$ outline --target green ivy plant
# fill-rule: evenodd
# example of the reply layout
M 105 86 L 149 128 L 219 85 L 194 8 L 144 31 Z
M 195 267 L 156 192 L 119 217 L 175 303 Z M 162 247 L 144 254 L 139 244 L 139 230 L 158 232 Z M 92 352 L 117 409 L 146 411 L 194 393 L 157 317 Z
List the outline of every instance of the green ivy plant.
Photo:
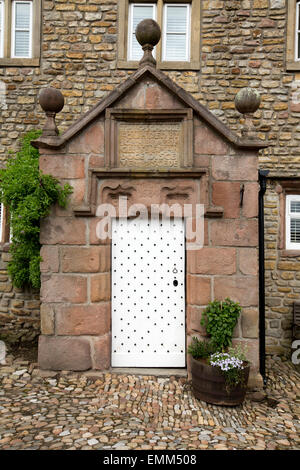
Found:
M 5 169 L 0 170 L 0 201 L 8 208 L 10 216 L 10 228 L 12 236 L 10 248 L 11 260 L 8 264 L 8 272 L 12 280 L 13 285 L 19 288 L 29 286 L 36 288 L 40 288 L 40 264 L 41 260 L 40 251 L 41 246 L 39 241 L 40 229 L 40 219 L 49 215 L 51 207 L 56 201 L 62 208 L 66 207 L 68 197 L 72 192 L 72 188 L 68 183 L 61 187 L 59 181 L 50 175 L 44 174 L 39 170 L 39 151 L 31 145 L 31 141 L 36 139 L 41 135 L 41 131 L 31 131 L 26 134 L 21 141 L 21 149 L 9 159 Z
M 228 298 L 223 301 L 216 301 L 210 302 L 202 314 L 201 325 L 205 327 L 207 332 L 210 337 L 210 341 L 217 351 L 223 351 L 231 345 L 232 341 L 233 331 L 236 325 L 241 312 L 241 308 L 238 302 L 235 302 Z

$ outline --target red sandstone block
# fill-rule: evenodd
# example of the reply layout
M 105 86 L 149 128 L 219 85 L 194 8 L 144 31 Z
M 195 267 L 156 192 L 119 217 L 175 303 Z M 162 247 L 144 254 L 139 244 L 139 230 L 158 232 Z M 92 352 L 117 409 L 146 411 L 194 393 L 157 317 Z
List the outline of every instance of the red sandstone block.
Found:
M 236 248 L 224 248 L 204 247 L 197 251 L 193 251 L 187 252 L 187 271 L 193 274 L 220 274 L 218 275 L 227 274 L 234 274 L 236 271 Z
M 246 246 L 244 247 L 258 246 L 258 223 L 256 219 L 250 219 L 246 220 L 216 220 L 211 222 L 210 229 L 210 236 L 212 245 L 217 246 Z
M 194 151 L 196 154 L 207 155 L 226 155 L 229 149 L 228 145 L 216 133 L 210 129 L 203 123 L 199 121 L 195 120 L 194 135 Z
M 187 303 L 193 305 L 206 305 L 211 299 L 211 293 L 210 286 L 211 282 L 209 278 L 201 277 L 202 276 L 187 275 Z
M 231 181 L 235 180 L 240 181 L 257 181 L 258 161 L 257 156 L 253 155 L 254 156 L 216 156 L 212 157 L 212 173 L 213 177 L 217 180 L 226 180 Z
M 110 368 L 111 362 L 111 334 L 106 335 L 101 337 L 93 340 L 93 351 L 92 355 L 93 365 L 93 369 L 100 370 L 106 370 Z
M 40 168 L 44 173 L 49 174 L 57 178 L 62 179 L 71 179 L 84 178 L 85 174 L 85 160 L 83 156 L 67 155 L 62 155 L 56 156 L 51 155 L 47 156 L 41 156 L 39 160 Z
M 100 303 L 102 304 L 86 305 L 58 306 L 56 308 L 56 334 L 59 335 L 104 335 L 110 331 L 110 303 Z
M 168 92 L 163 88 L 159 85 L 154 82 L 152 82 L 149 87 L 146 83 L 144 86 L 145 106 L 148 109 L 172 109 L 182 107 L 181 103 L 179 104 L 177 99 L 175 99 L 173 95 Z
M 89 162 L 89 168 L 101 168 L 105 166 L 104 160 L 104 156 L 94 155 L 90 155 Z
M 109 238 L 109 237 L 104 240 L 100 239 L 98 235 L 99 231 L 97 228 L 98 223 L 101 221 L 101 217 L 94 217 L 88 220 L 89 228 L 89 243 L 93 245 L 97 244 L 102 245 L 110 245 L 111 243 L 111 238 Z M 108 230 L 106 226 L 105 231 L 107 231 Z
M 41 249 L 40 254 L 42 258 L 42 260 L 40 264 L 40 269 L 42 273 L 51 272 L 55 273 L 59 271 L 59 262 L 58 247 L 56 246 L 44 245 Z
M 200 323 L 202 317 L 202 313 L 204 309 L 203 307 L 194 306 L 188 305 L 187 308 L 187 334 L 191 334 L 192 335 L 196 332 L 200 333 L 202 337 L 203 336 L 207 336 L 206 330 Z
M 257 308 L 244 308 L 242 311 L 242 317 L 241 321 L 242 329 L 242 333 L 244 338 L 258 338 L 259 326 L 259 313 Z
M 105 246 L 101 246 L 97 247 L 95 246 L 93 247 L 63 247 L 61 251 L 61 257 L 62 271 L 65 272 L 83 273 L 94 272 L 104 272 L 108 271 L 109 267 L 109 248 Z
M 77 136 L 69 142 L 68 151 L 70 154 L 75 153 L 82 153 L 86 155 L 91 153 L 96 154 L 100 154 L 104 152 L 104 123 L 101 121 L 96 121 L 87 128 Z
M 256 249 L 246 248 L 242 248 L 240 249 L 239 250 L 239 267 L 242 274 L 249 275 L 254 275 L 254 276 L 258 274 L 258 250 Z
M 97 302 L 106 300 L 110 300 L 111 296 L 111 279 L 110 274 L 97 274 L 99 275 L 92 276 L 91 279 L 91 301 L 93 302 Z
M 87 278 L 82 276 L 62 275 L 57 274 L 52 276 L 46 275 L 42 275 L 41 284 L 41 300 L 44 302 L 60 302 L 83 303 L 87 301 Z
M 86 223 L 83 218 L 67 217 L 59 217 L 51 216 L 41 221 L 41 226 L 40 241 L 42 245 L 53 245 L 57 244 L 74 245 L 86 245 Z
M 258 217 L 258 203 L 259 185 L 256 183 L 246 183 L 245 185 L 245 189 L 244 193 L 243 202 L 242 212 L 243 216 L 247 218 Z
M 92 365 L 91 360 L 90 344 L 88 339 L 82 338 L 47 336 L 42 335 L 39 337 L 38 358 L 39 366 L 41 369 L 52 370 L 69 370 L 78 371 L 90 369 Z
M 258 277 L 240 276 L 227 276 L 225 277 L 214 277 L 214 298 L 217 300 L 223 300 L 228 297 L 235 301 L 239 302 L 241 306 L 256 306 L 258 303 Z
M 238 218 L 240 214 L 240 191 L 241 187 L 239 182 L 216 182 L 213 183 L 212 200 L 213 205 L 220 206 L 224 208 L 224 218 Z

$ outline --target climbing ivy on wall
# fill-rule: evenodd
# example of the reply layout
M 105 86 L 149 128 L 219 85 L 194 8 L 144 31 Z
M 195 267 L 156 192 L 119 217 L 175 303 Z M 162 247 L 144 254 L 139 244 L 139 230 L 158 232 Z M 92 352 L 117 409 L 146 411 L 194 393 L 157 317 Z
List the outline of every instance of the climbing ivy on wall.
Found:
M 39 170 L 39 151 L 29 143 L 41 135 L 41 131 L 31 131 L 26 134 L 21 141 L 21 148 L 14 156 L 12 151 L 5 169 L 0 170 L 0 199 L 10 212 L 10 228 L 12 236 L 10 247 L 11 260 L 8 264 L 8 272 L 12 280 L 13 285 L 19 288 L 29 286 L 36 288 L 40 288 L 40 250 L 41 246 L 39 241 L 40 229 L 40 220 L 48 215 L 53 204 L 57 202 L 62 208 L 66 207 L 68 196 L 73 192 L 71 187 L 68 183 L 61 187 L 59 181 L 50 175 L 44 174 Z

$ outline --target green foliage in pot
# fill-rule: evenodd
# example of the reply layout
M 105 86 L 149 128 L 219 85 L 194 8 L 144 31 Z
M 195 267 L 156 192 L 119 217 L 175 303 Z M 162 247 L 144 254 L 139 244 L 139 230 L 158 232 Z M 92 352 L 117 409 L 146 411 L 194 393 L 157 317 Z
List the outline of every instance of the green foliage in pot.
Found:
M 39 151 L 32 146 L 30 142 L 41 135 L 41 131 L 31 131 L 25 135 L 21 142 L 21 150 L 9 159 L 5 169 L 0 170 L 0 201 L 8 208 L 10 216 L 10 226 L 12 237 L 10 248 L 11 260 L 8 265 L 8 271 L 14 286 L 19 287 L 30 286 L 36 288 L 40 287 L 40 245 L 39 241 L 40 229 L 40 219 L 46 217 L 50 212 L 51 206 L 57 202 L 62 207 L 66 207 L 68 196 L 73 192 L 71 187 L 68 183 L 62 188 L 57 180 L 50 175 L 43 174 L 39 169 Z
M 238 302 L 235 302 L 228 298 L 223 301 L 216 301 L 210 302 L 202 314 L 201 325 L 205 327 L 207 332 L 210 337 L 210 340 L 216 351 L 223 351 L 231 345 L 232 341 L 233 332 L 241 312 L 241 308 Z
M 210 341 L 206 340 L 200 340 L 196 337 L 193 337 L 192 342 L 189 346 L 188 349 L 188 353 L 191 354 L 194 359 L 207 359 L 212 354 L 217 351 Z

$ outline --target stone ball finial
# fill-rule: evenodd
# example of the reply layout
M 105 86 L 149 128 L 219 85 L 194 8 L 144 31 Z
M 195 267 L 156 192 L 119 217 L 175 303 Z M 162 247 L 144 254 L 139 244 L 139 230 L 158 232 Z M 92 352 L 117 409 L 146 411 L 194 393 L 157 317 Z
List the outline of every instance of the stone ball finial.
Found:
M 248 87 L 240 90 L 237 94 L 235 98 L 235 106 L 238 111 L 242 114 L 251 114 L 255 112 L 259 107 L 261 102 L 261 98 L 259 92 L 255 89 Z
M 55 118 L 56 114 L 62 110 L 64 106 L 64 98 L 61 92 L 55 88 L 51 87 L 43 89 L 40 93 L 39 98 L 39 102 L 47 117 L 45 125 L 43 129 L 43 137 L 50 137 L 57 136 L 59 133 L 58 129 L 56 125 Z
M 62 94 L 58 89 L 51 87 L 43 89 L 40 93 L 39 98 L 39 102 L 42 108 L 45 112 L 46 114 L 49 113 L 53 113 L 57 114 L 58 113 L 63 109 L 64 105 L 64 98 Z
M 154 46 L 158 43 L 161 37 L 161 31 L 160 27 L 157 22 L 152 19 L 145 19 L 140 22 L 137 26 L 135 32 L 136 38 L 140 45 L 144 46 L 147 44 Z

